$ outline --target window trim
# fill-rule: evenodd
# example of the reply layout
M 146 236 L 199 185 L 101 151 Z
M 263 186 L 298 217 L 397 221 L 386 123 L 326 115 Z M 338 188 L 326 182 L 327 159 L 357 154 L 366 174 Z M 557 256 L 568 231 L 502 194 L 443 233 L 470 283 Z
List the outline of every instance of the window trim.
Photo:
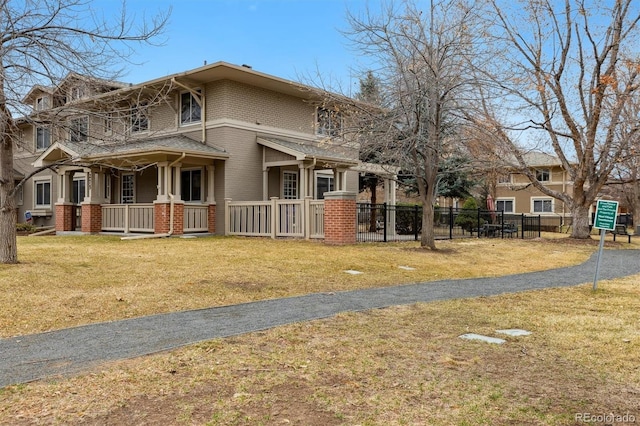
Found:
M 43 209 L 50 210 L 52 205 L 51 199 L 53 195 L 52 192 L 52 180 L 49 176 L 49 178 L 38 178 L 33 180 L 33 201 L 34 209 Z M 49 204 L 38 204 L 38 185 L 49 185 Z
M 18 190 L 15 195 L 16 205 L 19 206 L 23 206 L 24 204 L 24 185 L 22 185 Z
M 180 127 L 193 125 L 202 123 L 203 119 L 202 114 L 202 108 L 200 104 L 196 100 L 192 92 L 190 91 L 182 91 L 179 95 L 179 115 L 178 119 Z M 188 121 L 183 121 L 183 115 L 182 111 L 183 107 L 183 95 L 190 94 L 190 112 Z M 200 118 L 197 120 L 193 120 L 192 117 L 193 105 L 195 104 L 200 111 Z M 202 88 L 197 88 L 193 91 L 200 93 L 202 97 Z
M 85 189 L 85 193 L 86 195 L 86 189 L 87 181 L 85 176 L 74 176 L 72 186 L 72 202 L 75 201 L 76 196 L 77 194 L 77 202 L 74 202 L 74 204 L 82 204 L 84 201 L 85 197 L 84 193 L 83 195 L 80 190 L 81 188 L 80 182 L 84 182 L 83 183 Z M 76 188 L 74 187 L 76 182 L 78 182 L 78 186 L 77 188 L 78 192 L 76 195 Z
M 531 206 L 530 206 L 532 215 L 533 214 L 544 215 L 550 215 L 554 214 L 555 208 L 554 198 L 550 197 L 532 197 L 531 200 Z M 535 202 L 537 201 L 541 201 L 542 203 L 542 207 L 543 211 L 536 211 L 535 208 Z M 551 204 L 551 210 L 549 211 L 544 211 L 544 202 L 548 200 Z

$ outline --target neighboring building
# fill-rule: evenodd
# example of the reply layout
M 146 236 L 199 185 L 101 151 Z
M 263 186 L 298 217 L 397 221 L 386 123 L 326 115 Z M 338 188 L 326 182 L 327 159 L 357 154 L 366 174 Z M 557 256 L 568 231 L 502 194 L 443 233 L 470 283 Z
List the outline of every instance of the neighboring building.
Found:
M 511 214 L 518 214 L 539 215 L 547 217 L 565 218 L 570 217 L 570 210 L 559 200 L 544 194 L 531 183 L 528 177 L 521 173 L 508 172 L 506 168 L 504 172 L 497 179 L 495 205 L 496 210 Z M 542 185 L 559 192 L 572 193 L 573 185 L 567 172 L 562 167 L 559 159 L 551 155 L 543 153 L 531 152 L 524 155 L 526 162 L 534 172 L 537 179 Z
M 21 223 L 28 211 L 36 225 L 55 225 L 57 231 L 99 232 L 104 231 L 165 233 L 202 232 L 222 233 L 224 229 L 224 200 L 245 201 L 269 200 L 272 196 L 287 199 L 322 198 L 325 192 L 333 190 L 358 191 L 358 172 L 349 169 L 359 164 L 357 150 L 340 137 L 343 118 L 329 107 L 321 107 L 322 93 L 309 87 L 255 71 L 249 67 L 218 63 L 134 85 L 90 79 L 71 74 L 57 87 L 35 86 L 23 100 L 33 107 L 33 113 L 18 122 L 22 132 L 22 143 L 16 150 L 16 170 L 23 177 L 38 167 L 52 165 L 54 170 L 44 170 L 28 180 L 20 193 L 18 217 Z M 168 224 L 169 209 L 178 220 Z

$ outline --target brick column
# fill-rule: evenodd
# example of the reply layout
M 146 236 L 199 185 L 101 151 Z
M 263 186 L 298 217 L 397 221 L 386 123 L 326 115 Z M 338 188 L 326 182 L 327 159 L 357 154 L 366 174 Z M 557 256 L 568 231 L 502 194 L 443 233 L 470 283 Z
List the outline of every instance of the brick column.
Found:
M 75 221 L 74 213 L 75 205 L 68 203 L 55 203 L 55 211 L 56 215 L 55 222 L 55 231 L 71 231 L 75 229 L 74 223 Z
M 154 234 L 162 234 L 170 232 L 170 203 L 158 202 L 156 201 L 154 205 Z M 176 235 L 182 235 L 184 232 L 184 203 L 180 202 L 175 202 L 174 207 L 173 234 Z
M 208 232 L 211 233 L 215 233 L 216 231 L 216 204 L 209 204 L 208 209 Z
M 83 203 L 81 207 L 82 208 L 81 223 L 81 228 L 82 232 L 95 233 L 99 233 L 102 229 L 102 208 L 100 204 L 95 204 Z
M 357 218 L 356 209 L 356 194 L 352 192 L 340 191 L 328 192 L 324 194 L 325 205 L 324 210 L 324 243 L 337 245 L 352 244 L 356 243 L 356 222 Z

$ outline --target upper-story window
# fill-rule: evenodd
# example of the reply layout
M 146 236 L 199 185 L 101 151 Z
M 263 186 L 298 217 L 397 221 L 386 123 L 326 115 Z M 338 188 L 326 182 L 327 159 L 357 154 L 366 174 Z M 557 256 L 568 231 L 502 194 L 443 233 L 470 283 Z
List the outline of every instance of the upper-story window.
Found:
M 107 134 L 112 134 L 113 130 L 113 113 L 108 113 L 104 116 L 103 121 L 103 125 L 104 133 Z
M 142 105 L 138 107 L 133 107 L 131 110 L 131 132 L 143 132 L 149 130 L 149 120 L 147 115 L 146 106 Z
M 185 92 L 181 94 L 180 101 L 180 109 L 181 113 L 180 118 L 180 123 L 181 125 L 194 123 L 201 122 L 201 106 L 191 92 Z M 200 93 L 200 89 L 196 92 Z
M 40 150 L 39 151 L 47 149 L 51 145 L 50 131 L 50 127 L 36 127 L 36 150 Z
M 75 86 L 71 88 L 70 93 L 70 101 L 72 101 L 80 99 L 85 96 L 84 95 L 84 91 L 83 87 L 79 86 Z
M 324 108 L 317 108 L 317 119 L 316 132 L 318 135 L 322 135 L 334 137 L 338 136 L 342 130 L 342 118 L 340 113 L 335 111 Z
M 69 133 L 71 142 L 83 142 L 87 141 L 88 137 L 88 117 L 83 117 L 79 118 L 70 120 L 70 128 Z
M 502 174 L 499 174 L 497 183 L 504 184 L 510 184 L 512 180 L 511 175 L 510 173 L 506 173 Z
M 35 102 L 35 107 L 36 111 L 40 111 L 45 110 L 49 108 L 49 98 L 48 96 L 44 96 L 42 97 L 38 97 Z
M 550 180 L 550 170 L 548 169 L 537 169 L 536 172 L 536 180 L 540 182 L 549 182 Z

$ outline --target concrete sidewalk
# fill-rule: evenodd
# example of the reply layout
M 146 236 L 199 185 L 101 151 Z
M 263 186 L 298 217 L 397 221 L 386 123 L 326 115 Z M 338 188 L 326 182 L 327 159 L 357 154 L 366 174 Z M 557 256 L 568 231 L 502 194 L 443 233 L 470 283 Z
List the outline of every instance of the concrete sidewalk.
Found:
M 569 286 L 592 282 L 595 274 L 596 254 L 579 266 L 493 278 L 437 281 L 381 288 L 331 293 L 323 293 L 198 310 L 163 314 L 111 322 L 93 324 L 50 332 L 0 339 L 0 387 L 55 376 L 79 372 L 108 361 L 131 358 L 176 348 L 196 342 L 272 328 L 280 325 L 329 317 L 345 311 L 358 311 L 391 306 L 450 299 L 486 296 L 545 288 Z M 604 280 L 640 273 L 640 250 L 605 250 L 603 256 L 599 279 Z

